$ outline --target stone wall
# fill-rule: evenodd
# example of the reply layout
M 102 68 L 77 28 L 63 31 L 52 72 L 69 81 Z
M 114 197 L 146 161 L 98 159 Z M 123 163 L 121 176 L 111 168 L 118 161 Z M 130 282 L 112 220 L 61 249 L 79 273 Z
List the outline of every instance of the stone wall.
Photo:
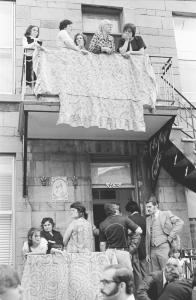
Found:
M 64 1 L 60 0 L 47 0 L 16 0 L 16 68 L 17 90 L 19 90 L 21 74 L 22 56 L 22 37 L 28 25 L 33 24 L 40 27 L 40 39 L 42 37 L 44 46 L 50 48 L 55 47 L 55 41 L 58 30 L 58 26 L 60 21 L 67 18 L 73 21 L 73 35 L 78 32 L 82 32 L 82 19 L 81 4 L 96 5 L 102 6 L 123 8 L 122 21 L 123 24 L 129 22 L 135 23 L 137 27 L 137 33 L 142 35 L 147 46 L 147 53 L 152 54 L 150 55 L 156 54 L 174 57 L 174 73 L 176 76 L 176 84 L 179 89 L 178 72 L 176 56 L 176 49 L 173 24 L 172 15 L 172 9 L 166 0 L 152 0 L 148 1 L 136 0 L 131 1 L 125 0 L 83 0 L 82 2 L 78 0 L 68 0 Z
M 162 168 L 159 177 L 157 184 L 157 188 L 156 193 L 157 194 L 160 205 L 160 209 L 165 210 L 170 210 L 184 221 L 184 227 L 181 236 L 182 247 L 185 248 L 191 248 L 192 246 L 191 242 L 190 227 L 188 215 L 187 204 L 185 192 L 185 187 L 180 184 L 176 183 L 174 179 Z

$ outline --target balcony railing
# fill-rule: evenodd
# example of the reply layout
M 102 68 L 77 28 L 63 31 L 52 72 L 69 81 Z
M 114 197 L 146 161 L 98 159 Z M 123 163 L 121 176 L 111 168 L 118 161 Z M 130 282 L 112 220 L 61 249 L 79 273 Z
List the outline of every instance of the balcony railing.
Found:
M 172 61 L 172 57 L 169 56 L 151 55 L 150 60 L 153 67 L 155 73 L 158 90 L 157 103 L 162 106 L 176 106 L 179 108 L 175 122 L 176 125 L 182 127 L 187 136 L 191 138 L 196 138 L 196 114 L 195 112 L 196 108 L 189 102 L 187 98 L 182 95 L 175 87 L 174 80 L 175 82 L 175 77 L 173 73 Z M 23 60 L 22 76 L 21 83 L 21 88 L 22 98 L 24 101 L 25 95 L 34 95 L 35 80 L 35 76 L 33 70 L 27 75 L 27 63 L 32 64 L 32 49 L 26 49 L 24 53 Z M 26 78 L 30 76 L 32 78 Z

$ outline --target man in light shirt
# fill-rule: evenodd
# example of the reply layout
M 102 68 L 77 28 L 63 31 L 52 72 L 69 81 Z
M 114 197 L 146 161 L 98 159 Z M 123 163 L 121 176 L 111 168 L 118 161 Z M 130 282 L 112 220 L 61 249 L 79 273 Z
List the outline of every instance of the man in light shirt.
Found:
M 133 292 L 133 276 L 131 271 L 127 268 L 119 264 L 117 265 L 111 265 L 105 268 L 102 275 L 100 282 L 101 282 L 101 291 L 104 300 L 135 300 L 135 298 Z
M 178 242 L 179 238 L 178 234 L 182 229 L 184 222 L 180 218 L 176 216 L 170 211 L 162 211 L 158 209 L 158 204 L 157 200 L 155 196 L 151 196 L 146 203 L 146 212 L 148 216 L 146 219 L 146 255 L 147 253 L 146 259 L 151 265 L 151 271 L 155 271 L 162 270 L 165 266 L 168 259 L 168 255 L 171 247 L 179 247 Z

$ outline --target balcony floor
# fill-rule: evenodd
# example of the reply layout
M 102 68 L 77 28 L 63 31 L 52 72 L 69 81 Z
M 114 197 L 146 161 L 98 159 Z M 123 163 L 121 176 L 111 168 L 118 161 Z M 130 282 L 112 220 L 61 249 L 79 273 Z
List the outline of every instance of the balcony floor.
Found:
M 36 101 L 30 100 L 24 101 L 20 111 L 20 120 L 19 131 L 22 132 L 24 124 L 24 114 L 28 113 L 28 126 L 27 139 L 74 139 L 97 140 L 147 140 L 151 137 L 174 116 L 176 115 L 177 108 L 173 106 L 156 106 L 156 113 L 151 113 L 148 108 L 144 108 L 144 118 L 146 125 L 146 132 L 140 132 L 120 130 L 114 130 L 112 131 L 95 127 L 88 128 L 78 127 L 75 128 L 65 124 L 61 125 L 56 125 L 58 117 L 59 109 L 59 101 L 53 98 L 54 101 L 49 100 L 45 99 L 44 101 Z

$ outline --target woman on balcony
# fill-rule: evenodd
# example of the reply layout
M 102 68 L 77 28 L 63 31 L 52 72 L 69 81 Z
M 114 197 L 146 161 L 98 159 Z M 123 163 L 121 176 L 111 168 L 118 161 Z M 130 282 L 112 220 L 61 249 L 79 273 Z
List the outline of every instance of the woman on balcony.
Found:
M 35 85 L 36 80 L 36 76 L 33 70 L 33 52 L 36 46 L 40 46 L 42 45 L 42 41 L 39 38 L 39 26 L 29 25 L 23 37 L 23 41 L 22 42 L 26 59 L 26 66 L 25 64 L 26 72 L 26 85 L 32 87 Z
M 119 41 L 119 43 L 117 51 L 121 53 L 121 55 L 127 58 L 132 54 L 140 55 L 144 54 L 144 50 L 146 47 L 146 46 L 141 36 L 137 36 L 135 35 L 136 31 L 136 27 L 135 25 L 131 23 L 124 24 L 122 37 Z
M 83 54 L 87 54 L 89 52 L 84 49 L 79 49 L 81 48 L 75 45 L 74 41 L 71 36 L 72 28 L 72 21 L 68 20 L 64 20 L 60 22 L 59 27 L 60 31 L 57 36 L 57 46 L 60 48 L 66 48 L 83 53 Z
M 42 219 L 41 226 L 42 227 L 41 236 L 45 238 L 47 240 L 48 244 L 48 249 L 47 254 L 51 253 L 51 249 L 58 249 L 62 250 L 63 248 L 63 238 L 60 232 L 55 230 L 54 229 L 55 224 L 52 218 L 48 217 Z
M 36 228 L 32 227 L 28 232 L 27 239 L 28 240 L 24 242 L 23 249 L 22 248 L 23 252 L 24 255 L 31 254 L 46 254 L 46 253 L 48 249 L 48 243 L 46 239 L 40 236 L 40 230 Z
M 74 38 L 74 41 L 76 45 L 77 46 L 81 49 L 86 49 L 87 38 L 86 35 L 85 35 L 82 33 L 77 33 Z
M 71 216 L 73 220 L 70 224 L 65 232 L 63 239 L 64 245 L 66 248 L 67 252 L 81 253 L 86 252 L 93 251 L 93 230 L 91 225 L 87 220 L 88 216 L 86 212 L 86 208 L 79 202 L 75 202 L 70 205 L 71 211 Z
M 90 43 L 89 50 L 89 51 L 94 53 L 97 54 L 103 53 L 107 54 L 111 54 L 115 52 L 115 48 L 114 39 L 110 34 L 112 30 L 112 24 L 109 20 L 105 19 L 106 20 L 102 20 L 99 26 L 99 31 L 95 33 Z

